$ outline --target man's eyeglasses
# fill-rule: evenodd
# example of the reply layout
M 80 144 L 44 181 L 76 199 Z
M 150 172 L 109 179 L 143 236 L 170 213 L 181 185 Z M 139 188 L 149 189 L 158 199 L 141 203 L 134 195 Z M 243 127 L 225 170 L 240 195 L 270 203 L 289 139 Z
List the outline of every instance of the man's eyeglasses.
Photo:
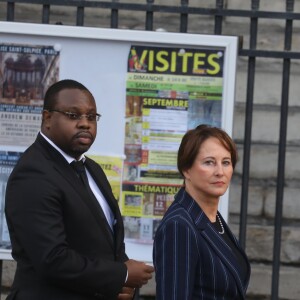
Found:
M 72 112 L 67 112 L 59 110 L 51 109 L 53 110 L 48 110 L 46 111 L 53 112 L 57 112 L 63 114 L 71 120 L 77 121 L 82 119 L 84 117 L 89 121 L 93 122 L 101 120 L 100 119 L 101 115 L 97 113 L 95 114 L 80 114 Z

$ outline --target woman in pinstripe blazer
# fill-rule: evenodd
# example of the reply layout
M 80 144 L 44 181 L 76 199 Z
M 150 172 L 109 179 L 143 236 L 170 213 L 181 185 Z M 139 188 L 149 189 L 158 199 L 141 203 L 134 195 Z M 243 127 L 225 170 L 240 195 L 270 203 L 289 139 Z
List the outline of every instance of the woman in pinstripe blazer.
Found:
M 184 178 L 184 185 L 177 194 L 174 201 L 163 218 L 156 233 L 154 243 L 153 258 L 156 274 L 156 300 L 162 300 L 222 300 L 244 299 L 250 276 L 250 265 L 244 251 L 218 211 L 219 198 L 225 193 L 230 183 L 233 171 L 237 161 L 237 151 L 234 143 L 225 131 L 218 128 L 200 124 L 196 129 L 190 130 L 185 134 L 179 147 L 177 163 L 179 171 Z

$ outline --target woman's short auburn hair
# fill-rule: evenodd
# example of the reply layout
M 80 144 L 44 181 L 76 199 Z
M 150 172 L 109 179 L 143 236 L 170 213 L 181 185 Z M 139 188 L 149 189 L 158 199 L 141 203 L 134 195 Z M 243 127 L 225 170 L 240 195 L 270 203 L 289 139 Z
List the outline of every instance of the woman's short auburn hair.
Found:
M 233 169 L 234 169 L 237 161 L 238 157 L 236 146 L 234 142 L 230 136 L 223 130 L 219 128 L 210 126 L 208 125 L 202 124 L 191 130 L 188 130 L 182 139 L 181 143 L 179 147 L 177 158 L 177 166 L 180 173 L 184 178 L 183 172 L 191 168 L 198 154 L 200 148 L 203 142 L 212 137 L 218 139 L 225 148 L 227 150 L 230 152 Z

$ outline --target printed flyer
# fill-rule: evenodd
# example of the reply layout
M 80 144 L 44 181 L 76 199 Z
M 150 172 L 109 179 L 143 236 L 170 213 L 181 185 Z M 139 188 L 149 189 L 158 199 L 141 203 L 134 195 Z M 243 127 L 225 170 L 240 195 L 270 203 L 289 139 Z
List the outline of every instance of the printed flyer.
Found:
M 20 157 L 22 153 L 18 152 L 6 151 L 0 151 L 0 205 L 1 203 L 0 212 L 0 248 L 3 249 L 11 249 L 11 245 L 8 230 L 5 216 L 4 212 L 5 196 L 6 186 L 8 178 L 13 169 Z
M 126 89 L 125 141 L 124 150 L 126 158 L 124 162 L 122 197 L 123 204 L 122 211 L 124 218 L 127 239 L 132 239 L 142 242 L 152 242 L 156 227 L 167 208 L 173 201 L 174 195 L 181 185 L 183 181 L 177 169 L 177 151 L 182 138 L 187 130 L 204 123 L 219 127 L 221 126 L 223 82 L 224 51 L 216 49 L 200 49 L 168 47 L 152 47 L 136 45 L 132 45 L 128 57 Z M 172 188 L 172 192 L 161 193 L 161 187 Z M 148 193 L 151 186 L 152 193 Z
M 59 78 L 59 52 L 55 50 L 53 46 L 39 46 L 12 44 L 0 44 L 0 144 L 4 145 L 21 146 L 29 146 L 34 140 L 40 128 L 41 120 L 41 114 L 43 103 L 43 99 L 46 89 Z
M 136 184 L 123 184 L 122 189 L 122 213 L 124 221 L 125 233 L 126 238 L 141 243 L 152 243 L 159 222 L 166 211 L 173 201 L 175 195 L 181 186 L 173 185 L 164 185 L 152 184 L 138 183 Z
M 88 157 L 92 159 L 99 164 L 102 168 L 104 172 L 107 177 L 110 184 L 112 188 L 113 193 L 118 202 L 119 202 L 120 197 L 121 183 L 122 173 L 123 159 L 119 157 L 108 156 L 98 155 L 91 155 L 87 154 Z

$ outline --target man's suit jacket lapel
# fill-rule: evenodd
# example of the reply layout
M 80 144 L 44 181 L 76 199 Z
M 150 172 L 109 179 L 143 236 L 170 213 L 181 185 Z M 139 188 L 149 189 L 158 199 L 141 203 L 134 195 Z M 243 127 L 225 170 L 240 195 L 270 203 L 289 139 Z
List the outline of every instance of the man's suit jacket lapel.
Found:
M 105 176 L 106 175 L 100 173 L 100 167 L 91 162 L 89 158 L 86 158 L 86 162 L 85 164 L 88 170 L 94 179 L 110 207 L 115 216 L 117 208 L 117 203 L 115 199 L 112 195 L 110 190 L 107 188 L 109 188 L 108 184 L 102 184 L 107 180 Z
M 101 191 L 112 211 L 114 215 L 115 220 L 114 221 L 114 237 L 115 243 L 117 247 L 122 243 L 123 237 L 121 234 L 122 230 L 121 229 L 122 219 L 118 206 L 118 204 L 115 198 L 112 193 L 109 183 L 103 171 L 96 163 L 92 161 L 88 158 L 86 158 L 86 166 L 90 173 L 93 177 L 96 183 Z
M 112 234 L 109 231 L 110 229 L 106 227 L 109 226 L 105 217 L 102 211 L 100 205 L 95 199 L 91 199 L 88 193 L 82 185 L 78 177 L 72 167 L 68 163 L 63 156 L 46 141 L 42 136 L 38 135 L 38 137 L 36 141 L 38 146 L 42 146 L 47 158 L 52 162 L 53 168 L 63 176 L 76 191 L 78 193 L 79 197 L 89 208 L 92 214 L 96 219 L 99 225 L 103 230 L 113 249 L 114 249 L 114 242 Z M 99 179 L 96 183 L 99 184 Z

